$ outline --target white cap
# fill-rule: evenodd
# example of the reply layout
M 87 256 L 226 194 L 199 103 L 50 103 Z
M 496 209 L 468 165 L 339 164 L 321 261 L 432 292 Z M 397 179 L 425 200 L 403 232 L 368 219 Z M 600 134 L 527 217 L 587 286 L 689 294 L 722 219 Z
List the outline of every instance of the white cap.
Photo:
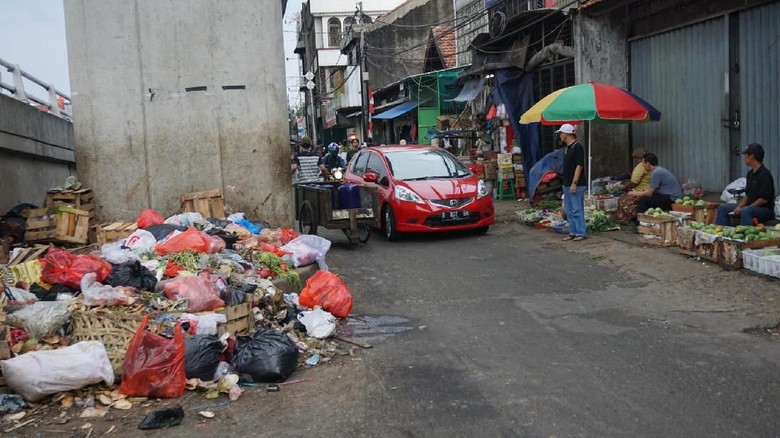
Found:
M 559 129 L 554 132 L 556 133 L 575 134 L 575 127 L 571 124 L 562 124 Z

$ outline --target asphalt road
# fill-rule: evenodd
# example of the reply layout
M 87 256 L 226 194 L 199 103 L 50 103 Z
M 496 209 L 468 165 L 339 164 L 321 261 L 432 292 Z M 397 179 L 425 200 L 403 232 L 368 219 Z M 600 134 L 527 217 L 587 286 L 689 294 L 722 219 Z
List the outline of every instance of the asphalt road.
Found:
M 323 233 L 334 241 L 327 263 L 342 276 L 356 297 L 350 326 L 354 336 L 374 345 L 331 363 L 296 372 L 290 379 L 311 379 L 273 393 L 252 389 L 231 405 L 211 408 L 218 416 L 210 421 L 198 417 L 192 407 L 213 402 L 189 392 L 182 401 L 189 408 L 184 424 L 171 430 L 150 432 L 151 436 L 205 436 L 564 437 L 771 437 L 780 435 L 780 344 L 777 336 L 745 334 L 742 329 L 780 321 L 780 282 L 720 269 L 659 248 L 643 247 L 597 236 L 580 243 L 560 242 L 560 237 L 512 223 L 495 225 L 487 235 L 451 235 L 412 238 L 391 244 L 375 233 L 369 244 L 351 248 L 337 231 Z M 126 417 L 113 420 L 121 436 L 141 434 L 135 427 L 143 412 L 133 409 Z

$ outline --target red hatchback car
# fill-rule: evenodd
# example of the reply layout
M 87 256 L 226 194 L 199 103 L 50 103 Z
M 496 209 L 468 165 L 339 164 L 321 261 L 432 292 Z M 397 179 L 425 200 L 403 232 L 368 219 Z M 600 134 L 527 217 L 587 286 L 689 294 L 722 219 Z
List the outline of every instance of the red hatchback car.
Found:
M 388 240 L 397 240 L 402 232 L 435 232 L 473 229 L 485 233 L 494 222 L 494 208 L 493 201 L 483 182 L 453 155 L 438 147 L 414 146 L 384 146 L 362 149 L 348 164 L 344 180 L 349 183 L 377 188 L 381 218 L 381 226 Z

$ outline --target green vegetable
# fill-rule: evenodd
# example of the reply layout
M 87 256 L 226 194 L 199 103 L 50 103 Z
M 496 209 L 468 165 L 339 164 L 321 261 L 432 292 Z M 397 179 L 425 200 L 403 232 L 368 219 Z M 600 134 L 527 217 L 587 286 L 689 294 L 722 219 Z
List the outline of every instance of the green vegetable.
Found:
M 275 254 L 269 252 L 255 251 L 252 257 L 255 263 L 264 265 L 273 271 L 276 276 L 283 279 L 293 286 L 300 288 L 302 284 L 300 277 L 296 270 L 290 265 L 286 271 L 283 267 L 288 264 Z
M 169 255 L 168 260 L 169 260 L 178 265 L 183 267 L 186 271 L 196 272 L 200 271 L 201 267 L 200 260 L 200 255 L 196 252 L 192 250 L 187 250 L 179 252 Z

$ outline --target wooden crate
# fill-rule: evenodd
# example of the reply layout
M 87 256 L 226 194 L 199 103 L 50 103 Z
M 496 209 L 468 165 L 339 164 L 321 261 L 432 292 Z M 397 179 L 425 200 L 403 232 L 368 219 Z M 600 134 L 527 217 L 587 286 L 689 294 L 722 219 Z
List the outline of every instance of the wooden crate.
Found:
M 90 217 L 94 217 L 95 206 L 93 193 L 91 189 L 69 190 L 60 191 L 55 189 L 56 190 L 48 190 L 46 197 L 46 207 L 53 208 L 51 207 L 68 206 L 81 210 L 87 211 L 90 213 Z
M 743 258 L 742 251 L 745 249 L 759 249 L 768 247 L 772 247 L 780 245 L 780 238 L 765 240 L 756 240 L 744 242 L 728 239 L 723 239 L 718 252 L 718 263 L 728 268 L 739 269 L 743 268 Z
M 216 189 L 208 191 L 189 193 L 181 196 L 181 207 L 184 212 L 198 212 L 205 218 L 211 217 L 221 219 L 226 219 L 222 189 Z
M 717 263 L 719 259 L 721 251 L 722 241 L 723 241 L 721 237 L 700 231 L 696 231 L 695 244 L 695 251 L 696 255 L 706 260 Z
M 103 244 L 128 237 L 139 228 L 138 227 L 137 222 L 115 222 L 97 227 L 96 235 L 97 243 Z
M 89 212 L 65 206 L 53 207 L 30 210 L 26 225 L 25 242 L 48 242 L 66 245 L 71 244 L 82 245 L 88 243 L 89 221 Z
M 682 250 L 687 252 L 691 252 L 695 251 L 695 238 L 696 230 L 692 228 L 688 227 L 677 227 L 677 244 Z
M 218 335 L 221 336 L 227 332 L 234 334 L 241 334 L 246 333 L 251 329 L 254 316 L 251 311 L 252 307 L 252 302 L 244 302 L 237 305 L 225 307 L 225 308 L 217 312 L 225 315 L 227 319 L 226 323 L 217 325 Z
M 707 224 L 713 224 L 715 221 L 719 204 L 717 203 L 707 203 L 702 206 L 695 206 L 694 215 L 694 220 L 700 222 Z
M 638 215 L 639 225 L 636 230 L 643 235 L 639 237 L 640 242 L 661 246 L 673 246 L 677 245 L 677 229 L 678 219 L 667 215 L 654 216 L 641 213 Z

